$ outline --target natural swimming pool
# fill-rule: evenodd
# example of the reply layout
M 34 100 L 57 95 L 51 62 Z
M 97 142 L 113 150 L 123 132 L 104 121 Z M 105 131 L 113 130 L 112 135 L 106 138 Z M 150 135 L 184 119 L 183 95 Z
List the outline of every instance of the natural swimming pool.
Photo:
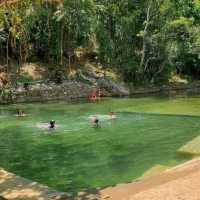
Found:
M 146 171 L 157 164 L 172 166 L 191 158 L 189 156 L 178 154 L 177 149 L 200 134 L 200 96 L 192 96 L 188 97 L 178 97 L 174 98 L 152 97 L 130 98 L 116 99 L 110 98 L 97 103 L 85 103 L 67 104 L 63 102 L 48 103 L 46 104 L 39 103 L 18 105 L 0 106 L 0 167 L 32 180 L 42 183 L 60 190 L 72 192 L 90 188 L 103 187 L 130 181 L 139 177 Z M 54 119 L 59 126 L 55 131 L 50 132 L 42 126 L 52 119 Z M 89 119 L 93 115 L 99 115 L 101 128 L 97 129 L 93 128 Z M 15 116 L 16 109 L 21 109 L 28 113 L 28 117 L 20 118 Z M 107 120 L 105 115 L 110 111 L 115 111 L 118 117 L 113 120 Z

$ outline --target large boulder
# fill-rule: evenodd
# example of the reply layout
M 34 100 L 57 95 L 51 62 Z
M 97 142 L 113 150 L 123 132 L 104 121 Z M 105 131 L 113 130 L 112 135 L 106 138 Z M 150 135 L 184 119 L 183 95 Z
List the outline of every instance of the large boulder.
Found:
M 90 72 L 86 75 L 82 73 L 80 74 L 82 78 L 90 82 L 95 85 L 99 88 L 104 89 L 110 93 L 115 96 L 129 96 L 130 94 L 130 93 L 129 89 L 122 85 L 123 84 L 118 84 L 111 80 L 105 77 L 100 77 L 96 76 L 96 74 Z
M 99 78 L 97 81 L 97 85 L 99 88 L 103 88 L 108 91 L 112 93 L 113 95 L 120 96 L 128 96 L 130 95 L 130 91 L 125 87 L 119 84 L 117 84 L 110 80 L 105 78 Z
M 0 87 L 2 87 L 8 83 L 8 77 L 7 73 L 3 72 L 1 72 L 0 75 Z

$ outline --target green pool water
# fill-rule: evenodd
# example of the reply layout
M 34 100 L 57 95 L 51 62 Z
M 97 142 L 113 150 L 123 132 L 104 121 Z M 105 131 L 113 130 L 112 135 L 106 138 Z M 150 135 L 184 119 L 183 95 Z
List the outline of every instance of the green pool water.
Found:
M 40 103 L 18 105 L 0 106 L 0 167 L 24 177 L 47 185 L 62 191 L 75 192 L 85 189 L 110 186 L 116 184 L 130 181 L 139 177 L 146 171 L 157 164 L 172 166 L 192 158 L 185 155 L 181 155 L 176 152 L 180 147 L 200 134 L 200 96 L 192 96 L 188 97 L 178 97 L 174 98 L 154 97 L 134 98 L 112 99 L 106 99 L 97 103 L 85 103 L 67 104 L 63 102 L 48 103 L 44 104 Z M 95 115 L 99 116 L 101 128 L 97 129 L 93 128 L 89 119 L 91 115 Z M 50 131 L 43 127 L 51 119 L 55 120 L 58 127 L 55 131 Z M 24 118 L 17 118 L 15 115 L 16 109 L 22 109 L 29 115 Z M 110 111 L 116 112 L 117 118 L 113 120 L 107 120 L 105 114 Z

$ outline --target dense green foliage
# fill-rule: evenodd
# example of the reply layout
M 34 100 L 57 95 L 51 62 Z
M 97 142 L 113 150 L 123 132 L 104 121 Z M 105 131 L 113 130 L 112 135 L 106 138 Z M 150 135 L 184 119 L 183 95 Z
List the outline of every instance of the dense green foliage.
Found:
M 37 0 L 33 1 L 29 0 L 19 0 L 14 3 L 1 4 L 0 13 L 0 52 L 7 57 L 7 65 L 9 65 L 9 58 L 17 59 L 19 63 L 36 60 L 54 63 L 60 66 L 70 67 L 71 59 L 73 63 L 74 52 L 78 48 L 89 48 L 92 43 L 97 43 L 98 49 L 93 56 L 93 61 L 102 63 L 106 67 L 115 69 L 123 75 L 125 81 L 130 82 L 159 83 L 167 80 L 173 71 L 175 72 L 197 78 L 200 73 L 199 67 L 200 61 L 200 13 L 200 0 L 112 0 Z

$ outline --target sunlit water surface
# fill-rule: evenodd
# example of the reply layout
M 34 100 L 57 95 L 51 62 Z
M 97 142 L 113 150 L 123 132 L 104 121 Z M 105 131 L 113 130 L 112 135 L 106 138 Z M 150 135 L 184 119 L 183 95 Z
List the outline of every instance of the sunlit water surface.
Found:
M 139 177 L 146 171 L 157 164 L 172 166 L 192 158 L 185 155 L 180 155 L 175 151 L 183 145 L 200 134 L 200 96 L 180 97 L 175 98 L 157 97 L 132 98 L 116 99 L 106 99 L 97 103 L 85 103 L 67 104 L 63 102 L 48 103 L 44 104 L 40 103 L 18 105 L 4 106 L 0 106 L 0 167 L 24 177 L 47 185 L 63 191 L 75 192 L 80 190 L 107 186 L 130 181 Z M 19 118 L 15 116 L 16 109 L 22 109 L 28 114 L 27 117 Z M 100 128 L 94 128 L 91 122 L 91 116 L 96 116 L 99 120 Z M 48 122 L 52 119 L 56 121 L 57 128 L 51 132 L 48 128 Z M 117 118 L 110 121 L 107 115 L 109 111 L 115 112 Z

